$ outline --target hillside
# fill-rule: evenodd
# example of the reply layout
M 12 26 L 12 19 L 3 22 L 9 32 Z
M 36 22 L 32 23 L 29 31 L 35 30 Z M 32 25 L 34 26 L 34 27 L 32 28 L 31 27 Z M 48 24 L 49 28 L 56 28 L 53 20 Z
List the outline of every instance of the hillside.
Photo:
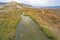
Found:
M 16 32 L 15 28 L 16 30 L 16 25 L 19 21 L 21 19 L 20 15 L 24 12 L 24 15 L 31 17 L 39 26 L 39 27 L 46 35 L 47 36 L 50 38 L 52 39 L 50 40 L 59 40 L 60 38 L 60 8 L 56 9 L 58 8 L 34 8 L 28 5 L 23 4 L 15 2 L 11 2 L 0 6 L 0 39 L 3 40 L 9 40 L 9 39 L 13 40 L 13 39 L 15 36 L 15 30 Z M 4 34 L 4 35 L 3 36 L 3 34 Z M 55 36 L 56 36 L 56 37 L 55 38 Z M 56 39 L 57 38 L 59 39 Z
M 13 39 L 15 35 L 15 32 L 16 30 L 15 31 L 16 25 L 21 18 L 20 16 L 22 11 L 22 10 L 18 8 L 16 4 L 12 3 L 7 3 L 9 4 L 4 4 L 0 9 L 0 40 L 13 40 Z
M 52 9 L 46 8 L 34 9 L 28 9 L 28 7 L 25 11 L 25 15 L 28 15 L 40 25 L 40 26 L 44 26 L 43 27 L 39 27 L 45 32 L 47 33 L 45 34 L 49 34 L 49 30 L 48 32 L 47 29 L 43 30 L 45 29 L 42 28 L 49 28 L 48 29 L 52 31 L 52 33 L 58 37 L 59 40 L 60 38 L 59 39 L 60 35 L 60 9 L 55 9 L 57 8 Z M 33 11 L 32 12 L 32 10 L 33 10 Z M 27 13 L 27 11 L 28 11 L 28 12 Z
M 25 7 L 24 10 L 25 15 L 30 16 L 33 20 L 39 24 L 41 29 L 47 34 L 48 34 L 48 36 L 52 36 L 53 35 L 49 35 L 49 33 L 50 32 L 46 30 L 50 29 L 48 30 L 52 30 L 51 31 L 56 37 L 57 35 L 58 40 L 60 39 L 60 8 L 37 8 L 29 7 Z M 48 28 L 48 29 L 44 29 L 47 28 Z M 41 26 L 42 26 L 42 27 L 41 28 Z

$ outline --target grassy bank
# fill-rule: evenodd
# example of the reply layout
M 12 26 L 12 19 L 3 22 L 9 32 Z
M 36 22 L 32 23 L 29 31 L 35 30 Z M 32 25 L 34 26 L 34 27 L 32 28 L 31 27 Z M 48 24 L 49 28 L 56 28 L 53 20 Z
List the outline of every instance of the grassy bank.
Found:
M 46 28 L 46 25 L 44 25 L 45 23 L 37 14 L 36 15 L 34 11 L 29 11 L 28 9 L 28 13 L 26 10 L 25 13 L 26 16 L 30 16 L 40 27 L 39 27 L 50 40 L 57 40 L 57 36 L 56 38 L 55 34 L 52 33 L 50 29 Z
M 22 11 L 18 9 L 13 9 L 15 10 L 6 11 L 0 12 L 0 40 L 12 40 L 14 38 L 15 34 L 15 33 L 16 29 L 15 31 L 16 25 L 20 19 L 20 15 L 22 12 Z
M 56 38 L 55 34 L 52 33 L 50 29 L 46 28 L 45 26 L 40 24 L 40 29 L 44 32 L 46 36 L 52 40 L 57 40 L 57 36 Z

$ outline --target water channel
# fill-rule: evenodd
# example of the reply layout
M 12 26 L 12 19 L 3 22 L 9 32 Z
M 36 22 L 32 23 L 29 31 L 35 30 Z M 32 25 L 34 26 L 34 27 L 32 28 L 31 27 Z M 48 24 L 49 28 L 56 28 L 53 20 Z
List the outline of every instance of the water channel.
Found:
M 18 24 L 16 30 L 16 36 L 14 40 L 49 40 L 49 39 L 40 29 L 37 23 L 36 23 L 28 16 L 24 16 L 22 13 L 21 18 L 22 18 Z

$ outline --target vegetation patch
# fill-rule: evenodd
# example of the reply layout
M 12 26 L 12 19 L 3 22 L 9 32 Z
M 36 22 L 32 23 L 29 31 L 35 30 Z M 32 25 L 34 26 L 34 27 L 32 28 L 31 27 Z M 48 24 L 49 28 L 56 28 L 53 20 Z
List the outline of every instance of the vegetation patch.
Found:
M 38 16 L 36 16 L 38 15 L 33 12 L 29 11 L 27 12 L 25 12 L 26 17 L 27 16 L 29 16 L 41 27 L 39 27 L 44 33 L 50 40 L 57 40 L 57 36 L 56 38 L 55 34 L 52 33 L 51 30 L 45 27 L 47 25 L 42 25 L 41 21 L 39 21 L 40 17 Z M 38 18 L 37 19 L 37 17 L 38 17 Z M 43 23 L 43 20 L 42 21 Z
M 21 10 L 13 9 L 15 10 L 11 10 L 6 12 L 0 12 L 0 40 L 13 40 L 13 39 L 15 36 L 16 29 L 15 31 L 16 28 L 16 25 L 20 19 L 20 14 L 23 12 Z
M 44 25 L 40 25 L 40 29 L 44 32 L 46 36 L 52 40 L 57 40 L 57 37 L 52 33 L 50 29 L 46 28 Z

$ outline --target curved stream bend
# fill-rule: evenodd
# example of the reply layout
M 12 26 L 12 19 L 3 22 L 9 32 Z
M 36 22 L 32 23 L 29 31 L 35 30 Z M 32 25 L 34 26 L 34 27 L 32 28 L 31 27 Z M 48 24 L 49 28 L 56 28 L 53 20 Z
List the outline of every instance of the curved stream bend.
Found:
M 40 29 L 39 27 L 38 29 L 38 25 L 28 16 L 24 16 L 23 13 L 21 16 L 22 18 L 18 24 L 16 30 L 16 35 L 15 40 L 49 40 L 46 36 Z

